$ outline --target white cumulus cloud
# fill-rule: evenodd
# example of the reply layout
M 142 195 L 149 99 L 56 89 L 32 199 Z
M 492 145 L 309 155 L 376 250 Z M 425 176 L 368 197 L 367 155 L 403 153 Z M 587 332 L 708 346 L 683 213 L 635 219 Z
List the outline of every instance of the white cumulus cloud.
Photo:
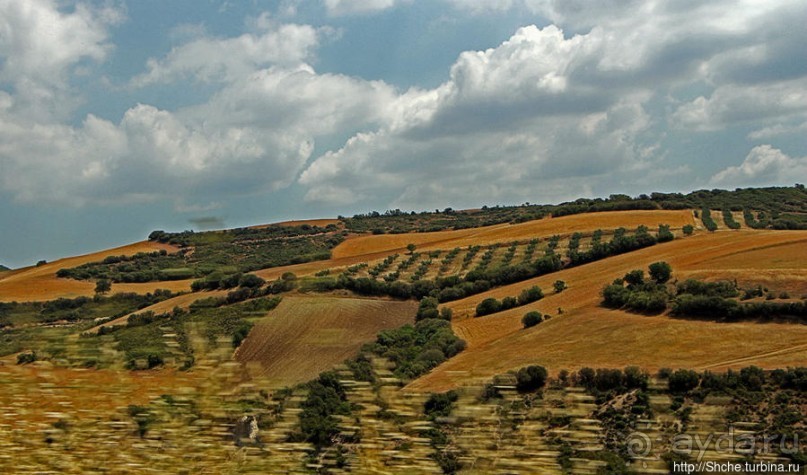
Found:
M 308 61 L 319 42 L 319 31 L 310 25 L 285 24 L 275 25 L 270 24 L 262 26 L 268 29 L 257 34 L 248 33 L 234 38 L 221 38 L 203 37 L 197 38 L 171 50 L 164 58 L 157 59 L 153 58 L 148 61 L 148 71 L 134 78 L 132 84 L 139 87 L 155 83 L 163 83 L 186 79 L 191 79 L 202 82 L 232 81 L 241 78 L 258 69 L 272 65 L 296 65 Z
M 361 14 L 385 10 L 394 6 L 401 1 L 399 0 L 372 0 L 324 0 L 325 7 L 330 15 L 338 16 L 342 15 Z
M 807 176 L 807 156 L 795 158 L 789 156 L 771 145 L 766 144 L 754 147 L 740 165 L 729 167 L 715 174 L 711 180 L 712 184 L 731 188 L 735 187 L 750 186 L 783 185 L 791 184 L 795 181 L 802 180 Z
M 308 187 L 307 200 L 354 203 L 373 196 L 404 207 L 424 206 L 435 200 L 462 207 L 485 202 L 514 202 L 537 196 L 567 197 L 583 191 L 604 177 L 648 167 L 649 148 L 636 139 L 650 122 L 642 106 L 648 95 L 636 93 L 614 96 L 607 91 L 594 89 L 586 83 L 587 69 L 595 66 L 602 42 L 597 35 L 564 38 L 563 32 L 553 26 L 542 29 L 532 26 L 520 29 L 499 47 L 477 52 L 463 52 L 450 70 L 450 81 L 431 91 L 414 90 L 400 96 L 392 107 L 393 120 L 375 132 L 357 134 L 339 150 L 326 153 L 313 162 L 302 174 L 299 182 Z M 569 178 L 574 178 L 576 185 L 568 186 Z
M 70 91 L 69 78 L 74 69 L 84 61 L 103 61 L 112 47 L 108 40 L 108 27 L 122 19 L 121 12 L 111 7 L 94 8 L 80 3 L 68 12 L 60 8 L 61 4 L 51 0 L 0 0 L 0 88 L 7 87 L 14 95 L 15 113 L 37 120 L 44 120 L 52 117 L 64 118 L 77 103 Z

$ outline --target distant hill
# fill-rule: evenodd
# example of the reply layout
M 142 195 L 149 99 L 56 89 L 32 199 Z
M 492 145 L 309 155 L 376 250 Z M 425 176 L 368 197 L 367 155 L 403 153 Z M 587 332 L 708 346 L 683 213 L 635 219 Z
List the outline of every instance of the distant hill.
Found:
M 0 265 L 0 272 L 5 271 L 11 270 L 11 269 L 1 264 Z
M 361 233 L 370 232 L 374 234 L 434 231 L 464 229 L 506 223 L 516 223 L 539 219 L 549 215 L 556 217 L 577 214 L 608 211 L 709 209 L 739 212 L 753 212 L 754 222 L 759 218 L 758 213 L 764 213 L 760 222 L 754 225 L 762 228 L 785 229 L 807 229 L 807 191 L 801 183 L 792 187 L 740 188 L 733 190 L 699 190 L 688 193 L 659 193 L 643 194 L 633 197 L 622 194 L 613 194 L 606 198 L 581 198 L 573 201 L 556 204 L 526 204 L 514 206 L 485 206 L 476 210 L 454 210 L 450 208 L 440 211 L 415 213 L 396 209 L 383 212 L 373 211 L 348 217 L 339 217 L 348 231 Z

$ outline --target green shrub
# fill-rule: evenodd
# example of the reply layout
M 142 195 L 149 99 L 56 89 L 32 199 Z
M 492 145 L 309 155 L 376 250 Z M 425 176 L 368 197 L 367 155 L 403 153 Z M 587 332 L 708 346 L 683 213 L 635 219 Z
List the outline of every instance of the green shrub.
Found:
M 701 218 L 702 222 L 708 231 L 713 232 L 717 230 L 717 225 L 711 216 L 711 211 L 707 208 L 702 208 L 701 214 Z
M 265 280 L 258 276 L 254 274 L 243 274 L 238 281 L 238 286 L 240 287 L 255 288 L 263 286 L 265 284 Z
M 308 394 L 305 401 L 301 402 L 301 411 L 299 416 L 302 439 L 312 444 L 318 449 L 332 445 L 334 437 L 339 431 L 336 415 L 350 415 L 350 405 L 347 400 L 345 390 L 339 381 L 335 372 L 321 373 L 317 379 L 307 384 Z
M 692 370 L 679 369 L 669 375 L 668 382 L 668 387 L 671 393 L 685 393 L 697 388 L 700 381 L 698 373 Z
M 520 369 L 516 372 L 517 390 L 522 392 L 533 391 L 543 388 L 546 383 L 548 376 L 547 370 L 544 367 L 535 365 L 531 365 Z
M 553 284 L 553 288 L 556 293 L 559 293 L 568 288 L 568 287 L 565 281 L 561 280 L 556 280 Z
M 724 208 L 722 211 L 723 218 L 726 225 L 728 227 L 731 229 L 740 229 L 740 224 L 735 221 L 732 213 L 730 209 Z
M 428 419 L 432 421 L 436 420 L 437 418 L 449 416 L 453 406 L 458 399 L 458 393 L 455 391 L 448 391 L 444 393 L 435 393 L 431 394 L 424 404 L 424 412 Z
M 529 288 L 522 291 L 518 298 L 518 305 L 522 306 L 532 302 L 538 301 L 544 297 L 544 295 L 541 288 L 537 286 L 533 286 Z
M 674 236 L 670 229 L 670 225 L 660 224 L 658 229 L 657 238 L 658 243 L 667 242 L 674 240 Z
M 492 314 L 500 311 L 502 307 L 501 302 L 494 298 L 486 298 L 476 306 L 476 317 Z
M 662 262 L 656 262 L 649 265 L 649 277 L 653 280 L 658 284 L 663 284 L 667 282 L 671 278 L 672 272 L 672 267 L 666 262 L 660 261 Z
M 537 325 L 543 321 L 543 316 L 540 312 L 536 311 L 532 311 L 525 314 L 522 318 L 522 323 L 524 328 L 530 328 Z
M 31 351 L 29 352 L 24 352 L 17 355 L 17 364 L 20 365 L 32 363 L 36 361 L 37 357 L 36 352 Z

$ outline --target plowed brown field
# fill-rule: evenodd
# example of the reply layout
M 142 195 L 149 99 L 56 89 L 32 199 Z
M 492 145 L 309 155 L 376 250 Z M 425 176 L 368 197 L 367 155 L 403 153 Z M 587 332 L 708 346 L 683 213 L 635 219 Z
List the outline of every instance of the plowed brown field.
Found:
M 356 354 L 361 345 L 374 340 L 379 331 L 413 323 L 417 304 L 411 301 L 406 302 L 351 298 L 321 297 L 296 297 L 286 296 L 278 307 L 257 323 L 234 355 L 237 361 L 248 364 L 256 376 L 263 376 L 272 387 L 289 386 L 315 378 L 321 372 L 327 370 Z
M 340 258 L 373 253 L 403 251 L 410 242 L 423 249 L 447 249 L 471 245 L 481 245 L 527 239 L 557 234 L 562 235 L 577 232 L 593 231 L 597 229 L 635 228 L 642 224 L 652 228 L 662 224 L 668 224 L 674 229 L 682 227 L 687 224 L 694 224 L 692 212 L 688 210 L 678 211 L 626 211 L 591 213 L 544 219 L 515 224 L 502 224 L 489 227 L 427 233 L 416 233 L 385 235 L 361 236 L 348 239 L 333 250 L 333 258 Z
M 94 282 L 57 278 L 56 273 L 59 269 L 73 267 L 87 263 L 103 260 L 106 256 L 131 255 L 141 252 L 151 252 L 164 249 L 170 252 L 176 252 L 177 248 L 171 245 L 148 241 L 144 241 L 86 255 L 60 259 L 40 266 L 23 268 L 6 273 L 0 274 L 0 301 L 38 301 L 49 300 L 61 297 L 72 298 L 80 296 L 93 296 L 95 286 Z M 138 284 L 113 284 L 111 292 L 129 292 L 146 293 L 161 288 L 175 291 L 188 290 L 190 281 L 169 281 Z
M 739 273 L 749 281 L 775 277 L 768 285 L 775 290 L 786 289 L 798 296 L 807 293 L 807 267 L 799 264 L 807 258 L 807 232 L 742 230 L 722 233 L 703 234 L 675 241 L 496 289 L 447 304 L 455 313 L 454 328 L 469 344 L 469 348 L 410 385 L 410 389 L 434 391 L 441 390 L 479 378 L 486 378 L 526 364 L 543 364 L 553 371 L 579 368 L 583 366 L 608 367 L 639 366 L 653 370 L 662 367 L 727 368 L 754 364 L 765 368 L 807 364 L 807 325 L 744 322 L 726 323 L 680 320 L 662 316 L 647 317 L 599 308 L 600 292 L 603 286 L 630 270 L 661 260 L 669 262 L 674 267 L 674 278 L 681 279 L 693 276 L 709 279 L 717 279 Z M 539 302 L 480 318 L 472 318 L 475 307 L 483 298 L 515 295 L 531 285 L 540 285 L 549 295 Z M 553 319 L 528 330 L 522 330 L 520 320 L 524 313 L 534 309 L 553 315 Z M 559 294 L 551 293 L 551 283 L 558 279 L 565 280 L 570 288 Z M 783 270 L 780 252 L 786 252 L 793 263 Z M 732 270 L 712 269 L 713 262 L 731 263 Z

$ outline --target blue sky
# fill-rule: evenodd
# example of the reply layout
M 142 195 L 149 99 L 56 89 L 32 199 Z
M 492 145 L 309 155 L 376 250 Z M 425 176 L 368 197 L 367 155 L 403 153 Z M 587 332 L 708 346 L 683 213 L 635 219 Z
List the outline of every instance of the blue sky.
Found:
M 790 184 L 807 180 L 807 28 L 807 1 L 509 0 L 300 0 L 260 1 L 165 0 L 114 1 L 0 0 L 0 264 L 15 267 L 142 239 L 153 229 L 199 229 L 208 223 L 231 227 L 295 218 L 324 217 L 395 208 L 415 210 L 483 205 L 556 202 L 583 196 Z

